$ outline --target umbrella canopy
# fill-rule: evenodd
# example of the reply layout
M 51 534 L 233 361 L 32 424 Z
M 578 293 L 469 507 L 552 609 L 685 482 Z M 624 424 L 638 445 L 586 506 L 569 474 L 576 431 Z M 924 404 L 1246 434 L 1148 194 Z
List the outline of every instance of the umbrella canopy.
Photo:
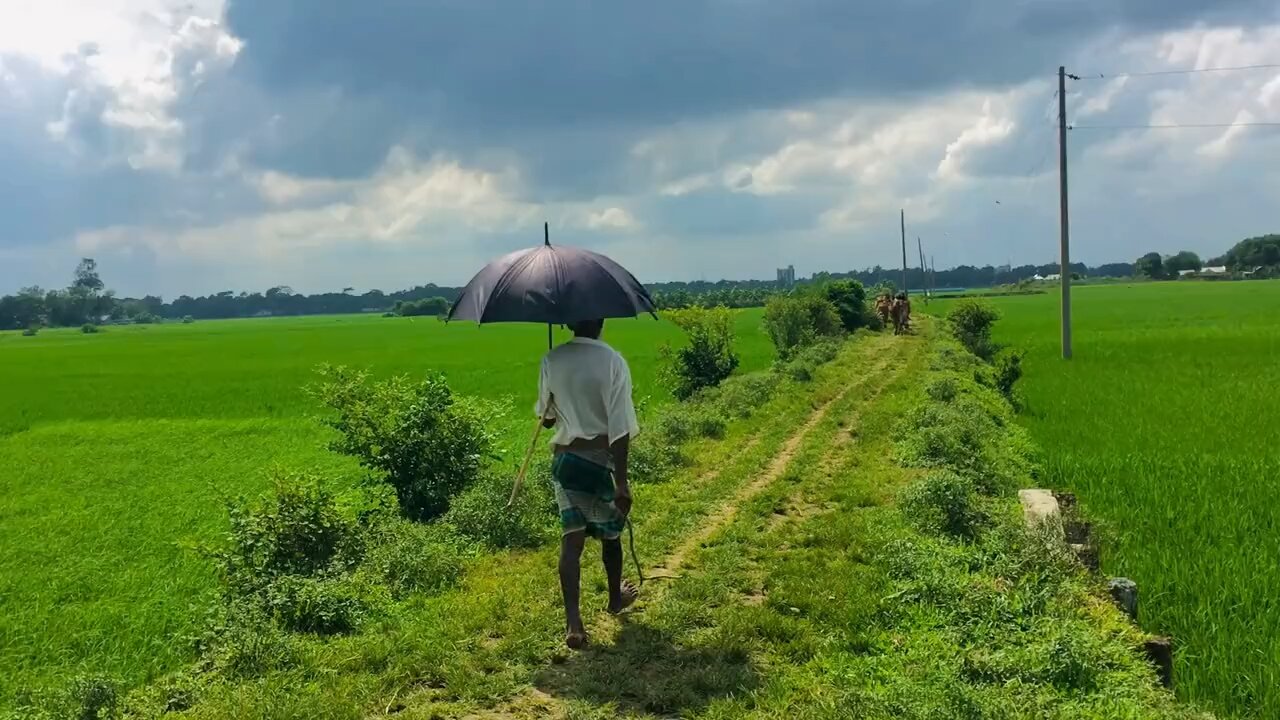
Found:
M 607 257 L 584 249 L 549 244 L 511 253 L 488 264 L 468 283 L 449 311 L 447 320 L 469 320 L 481 323 L 502 322 L 528 322 L 554 324 L 567 324 L 594 319 L 632 317 L 647 312 L 654 315 L 654 304 L 648 292 L 630 272 Z

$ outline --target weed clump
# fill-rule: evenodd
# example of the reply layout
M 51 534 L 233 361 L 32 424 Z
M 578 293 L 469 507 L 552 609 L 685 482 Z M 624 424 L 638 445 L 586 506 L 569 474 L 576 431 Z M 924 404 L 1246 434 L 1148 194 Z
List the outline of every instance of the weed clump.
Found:
M 973 540 L 988 523 L 988 517 L 971 479 L 947 471 L 929 474 L 905 487 L 899 496 L 899 505 L 904 513 L 917 527 L 926 532 L 939 533 L 958 539 Z

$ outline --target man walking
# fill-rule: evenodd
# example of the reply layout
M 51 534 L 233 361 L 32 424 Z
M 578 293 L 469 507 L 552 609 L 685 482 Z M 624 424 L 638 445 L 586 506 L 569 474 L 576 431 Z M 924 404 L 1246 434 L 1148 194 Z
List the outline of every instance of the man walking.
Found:
M 562 531 L 559 573 L 566 618 L 566 644 L 574 650 L 585 646 L 587 638 L 580 611 L 580 562 L 587 535 L 600 539 L 608 584 L 610 613 L 618 613 L 636 601 L 637 588 L 622 579 L 623 553 L 620 537 L 632 504 L 628 480 L 629 441 L 639 430 L 633 402 L 630 371 L 623 357 L 599 339 L 605 321 L 593 320 L 573 324 L 574 339 L 548 352 L 541 364 L 536 412 L 547 428 L 554 428 L 552 474 Z

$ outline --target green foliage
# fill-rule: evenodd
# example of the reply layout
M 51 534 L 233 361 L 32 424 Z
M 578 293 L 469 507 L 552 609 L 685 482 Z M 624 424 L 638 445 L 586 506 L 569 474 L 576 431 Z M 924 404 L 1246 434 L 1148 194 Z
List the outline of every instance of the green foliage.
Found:
M 95 334 L 100 332 L 100 327 L 96 324 L 91 323 L 87 323 L 81 326 L 81 332 L 84 334 Z
M 686 333 L 688 343 L 675 349 L 664 345 L 662 353 L 668 373 L 672 380 L 672 391 L 677 398 L 684 399 L 705 388 L 715 386 L 730 376 L 740 361 L 733 349 L 734 333 L 734 316 L 726 307 L 709 308 L 692 307 L 670 310 L 663 314 Z
M 1231 248 L 1224 257 L 1225 263 L 1230 267 L 1237 270 L 1252 270 L 1257 267 L 1272 268 L 1280 265 L 1280 234 L 1270 234 L 1249 238 L 1241 241 Z
M 368 547 L 360 572 L 370 575 L 388 588 L 393 598 L 400 599 L 412 593 L 436 593 L 453 586 L 461 576 L 468 556 L 474 552 L 468 539 L 460 536 L 449 525 L 438 523 L 424 524 L 388 516 L 372 523 L 366 533 Z
M 37 335 L 40 329 L 36 326 L 31 326 L 26 328 L 22 332 L 23 337 L 33 337 Z
M 272 581 L 285 576 L 307 577 L 344 572 L 353 568 L 363 555 L 364 549 L 355 518 L 339 509 L 337 498 L 322 479 L 313 475 L 280 471 L 276 475 L 273 495 L 255 502 L 228 503 L 230 527 L 221 546 L 205 547 L 206 554 L 214 563 L 225 586 L 232 595 L 247 595 L 263 592 Z
M 182 324 L 192 324 L 195 320 L 193 316 L 189 315 L 184 315 L 181 320 Z
M 415 316 L 438 316 L 447 314 L 450 306 L 449 301 L 442 297 L 435 296 L 416 300 L 397 300 L 393 307 L 392 314 L 406 317 Z
M 457 496 L 442 520 L 453 528 L 458 535 L 492 549 L 534 547 L 542 544 L 552 537 L 552 522 L 557 517 L 544 462 L 535 469 L 531 466 L 530 475 L 512 507 L 505 507 L 511 492 L 513 476 L 491 472 L 484 475 L 475 483 Z
M 1022 351 L 1014 349 L 1004 349 L 999 352 L 994 359 L 991 374 L 993 386 L 1012 402 L 1014 401 L 1014 387 L 1016 383 L 1022 376 L 1022 362 L 1024 355 Z
M 712 403 L 699 403 L 685 406 L 674 406 L 667 409 L 657 420 L 655 429 L 671 443 L 679 444 L 695 438 L 720 438 L 725 434 L 727 419 Z
M 975 490 L 973 482 L 969 478 L 946 471 L 931 473 L 906 486 L 900 494 L 899 505 L 907 518 L 923 531 L 943 534 L 959 539 L 969 540 L 975 538 L 988 521 L 987 515 Z
M 431 520 L 447 511 L 450 499 L 477 480 L 493 448 L 493 437 L 472 406 L 457 401 L 442 374 L 429 375 L 417 383 L 402 375 L 371 383 L 366 374 L 342 367 L 322 366 L 319 371 L 321 382 L 311 388 L 311 394 L 337 413 L 325 421 L 340 434 L 330 445 L 334 451 L 355 457 L 395 489 L 402 513 L 414 520 Z
M 1176 278 L 1180 271 L 1187 270 L 1198 271 L 1202 269 L 1203 264 L 1199 256 L 1195 252 L 1184 250 L 1164 259 L 1163 264 L 1163 270 L 1168 277 Z
M 964 299 L 953 305 L 946 317 L 951 334 L 972 353 L 984 359 L 991 359 L 999 348 L 991 340 L 991 328 L 999 317 L 999 313 L 988 303 L 974 299 Z
M 764 327 L 774 345 L 778 359 L 782 361 L 790 360 L 802 349 L 825 337 L 838 336 L 842 330 L 840 318 L 834 305 L 824 297 L 813 295 L 792 295 L 773 297 L 765 308 Z
M 108 720 L 118 717 L 117 712 L 121 700 L 118 680 L 111 678 L 81 675 L 76 677 L 58 691 L 22 694 L 13 713 L 0 716 L 14 720 Z
M 1138 275 L 1146 277 L 1150 279 L 1156 280 L 1165 278 L 1167 274 L 1163 264 L 1163 259 L 1158 252 L 1150 252 L 1137 259 L 1135 263 L 1135 271 Z
M 841 346 L 841 342 L 837 340 L 827 339 L 805 347 L 801 350 L 788 362 L 783 367 L 783 371 L 789 378 L 798 382 L 808 382 L 812 380 L 817 368 L 835 358 Z
M 770 372 L 756 372 L 732 377 L 714 388 L 705 389 L 694 398 L 695 402 L 707 404 L 716 408 L 718 412 L 729 418 L 745 419 L 774 395 L 781 379 L 778 374 Z
M 860 328 L 869 326 L 873 313 L 868 311 L 866 291 L 861 282 L 854 280 L 841 280 L 828 283 L 822 289 L 822 294 L 834 307 L 844 329 L 848 332 L 853 332 Z
M 162 322 L 162 318 L 160 316 L 153 313 L 144 311 L 133 316 L 132 320 L 134 324 L 158 324 Z

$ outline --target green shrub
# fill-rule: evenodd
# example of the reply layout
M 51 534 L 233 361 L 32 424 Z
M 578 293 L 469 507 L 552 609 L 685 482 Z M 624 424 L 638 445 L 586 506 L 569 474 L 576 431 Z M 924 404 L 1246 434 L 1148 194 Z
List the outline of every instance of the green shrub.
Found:
M 726 418 L 711 404 L 698 403 L 675 405 L 666 408 L 655 424 L 656 431 L 664 436 L 671 443 L 680 444 L 695 438 L 723 438 L 727 425 Z
M 22 331 L 22 336 L 27 337 L 32 337 L 37 335 L 39 331 L 39 328 L 35 326 L 29 326 Z
M 184 324 L 191 324 L 195 322 L 194 316 L 187 315 L 182 318 L 181 322 Z
M 991 328 L 999 317 L 998 312 L 987 303 L 974 299 L 963 299 L 956 304 L 947 315 L 947 322 L 953 336 L 975 355 L 989 361 L 993 357 L 998 348 L 991 339 Z
M 134 324 L 157 324 L 162 322 L 162 318 L 159 316 L 150 312 L 141 312 L 133 316 L 132 320 Z
M 285 630 L 325 635 L 348 633 L 355 630 L 368 611 L 368 604 L 360 587 L 350 576 L 304 577 L 290 575 L 275 579 L 267 588 L 265 596 L 267 611 Z
M 978 491 L 988 496 L 1000 496 L 1012 493 L 1030 476 L 1033 467 L 1024 453 L 1029 444 L 1021 428 L 1015 425 L 999 425 L 979 401 L 971 397 L 959 396 L 949 403 L 928 402 L 908 412 L 899 430 L 897 448 L 899 460 L 907 466 L 948 470 L 964 476 L 973 482 Z
M 229 603 L 215 612 L 206 630 L 197 642 L 197 647 L 208 667 L 232 678 L 258 677 L 268 672 L 289 667 L 296 663 L 298 658 L 297 646 L 285 631 L 271 619 L 258 603 L 241 599 Z
M 536 466 L 531 466 L 522 490 L 512 507 L 506 508 L 514 477 L 501 474 L 488 472 L 480 480 L 456 497 L 443 519 L 458 534 L 490 548 L 537 547 L 552 537 L 552 522 L 557 516 L 550 488 L 549 472 L 546 459 L 539 455 Z
M 1016 383 L 1022 376 L 1022 370 L 1021 363 L 1024 355 L 1020 350 L 1003 349 L 994 357 L 992 372 L 992 384 L 998 390 L 1012 403 L 1014 399 L 1014 387 Z
M 687 464 L 687 459 L 681 451 L 679 444 L 672 441 L 663 433 L 655 429 L 655 431 L 642 433 L 631 443 L 628 462 L 629 480 L 633 483 L 653 483 L 662 482 L 670 478 L 675 469 Z
M 932 473 L 911 483 L 902 490 L 899 499 L 900 507 L 909 520 L 923 531 L 943 534 L 960 539 L 973 539 L 987 523 L 987 515 L 976 492 L 972 481 L 955 473 L 943 471 Z
M 732 374 L 739 364 L 739 358 L 733 350 L 733 313 L 725 307 L 707 308 L 692 307 L 666 311 L 663 315 L 684 331 L 688 341 L 686 345 L 676 348 L 666 345 L 661 348 L 664 372 L 671 380 L 673 394 L 680 399 L 685 399 L 702 389 L 718 385 Z
M 372 524 L 368 533 L 368 550 L 360 571 L 369 574 L 387 587 L 393 598 L 401 598 L 413 592 L 435 593 L 454 585 L 461 576 L 466 558 L 470 551 L 464 548 L 464 539 L 459 537 L 450 526 L 436 523 L 423 524 L 392 517 Z
M 756 372 L 730 378 L 715 388 L 708 388 L 693 398 L 693 402 L 714 406 L 718 412 L 727 417 L 742 419 L 749 417 L 758 408 L 774 396 L 780 380 L 778 374 L 770 372 Z
M 856 280 L 842 280 L 827 283 L 822 289 L 822 294 L 834 307 L 841 324 L 846 331 L 851 332 L 870 325 L 871 318 L 876 315 L 868 310 L 866 291 L 861 282 Z
M 98 325 L 91 323 L 86 323 L 81 326 L 81 332 L 85 334 L 95 334 L 100 332 L 100 328 Z
M 354 568 L 363 555 L 364 547 L 356 520 L 340 510 L 335 496 L 319 477 L 302 473 L 279 472 L 276 477 L 274 495 L 254 503 L 229 503 L 230 529 L 221 545 L 204 548 L 205 555 L 213 561 L 225 587 L 232 596 L 258 595 L 267 591 L 270 584 L 278 578 L 286 576 L 310 577 L 340 573 Z
M 800 350 L 784 367 L 785 374 L 792 379 L 799 382 L 808 382 L 813 378 L 817 368 L 835 358 L 839 354 L 840 342 L 832 340 L 823 340 Z
M 782 361 L 790 360 L 799 350 L 816 342 L 821 338 L 837 336 L 842 332 L 842 326 L 835 306 L 825 298 L 812 295 L 793 295 L 773 297 L 766 306 L 764 317 L 764 327 L 774 345 L 778 359 Z
M 413 520 L 430 520 L 447 511 L 451 498 L 478 480 L 495 443 L 474 405 L 457 401 L 442 374 L 431 375 L 417 383 L 402 375 L 384 381 L 370 382 L 365 373 L 326 365 L 320 369 L 321 382 L 310 389 L 312 394 L 337 413 L 326 422 L 340 434 L 330 447 L 337 452 L 355 457 L 395 489 L 402 513 Z

